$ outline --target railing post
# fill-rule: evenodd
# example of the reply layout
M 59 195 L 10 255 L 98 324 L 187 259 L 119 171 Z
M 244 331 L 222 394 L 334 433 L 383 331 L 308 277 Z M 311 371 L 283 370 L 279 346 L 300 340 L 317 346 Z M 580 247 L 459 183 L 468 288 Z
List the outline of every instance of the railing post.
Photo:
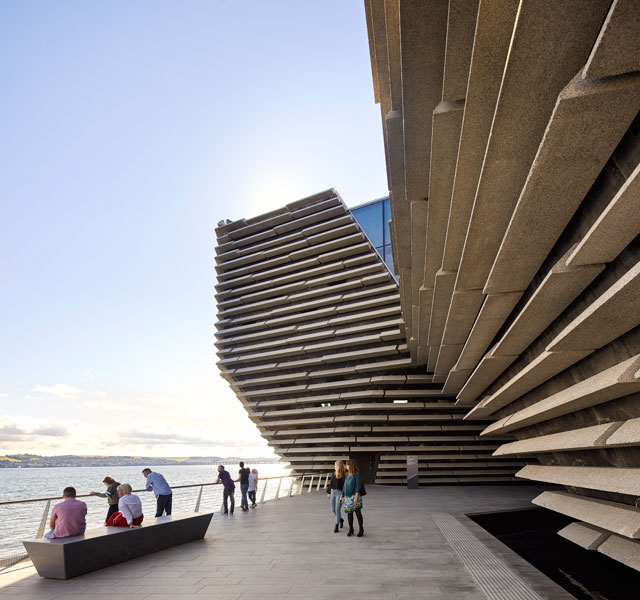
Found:
M 303 475 L 300 483 L 299 494 L 300 495 L 303 493 L 305 476 Z
M 310 493 L 312 488 L 313 482 L 315 476 L 313 475 L 312 474 L 309 484 L 308 493 Z
M 224 486 L 220 484 L 216 487 L 218 487 L 222 489 L 222 495 L 220 501 L 221 501 L 220 512 L 220 513 L 224 513 Z M 214 488 L 214 492 L 215 494 L 215 486 Z
M 260 504 L 263 504 L 265 501 L 265 497 L 266 489 L 268 484 L 268 480 L 266 479 L 265 478 L 263 489 L 260 500 Z
M 316 489 L 316 491 L 319 491 L 321 486 L 321 475 L 318 475 L 318 481 Z
M 292 476 L 291 479 L 290 487 L 288 493 L 289 498 L 292 495 L 293 487 L 295 481 L 295 477 Z
M 200 505 L 203 492 L 203 487 L 201 484 L 200 488 L 195 507 L 194 512 L 199 512 Z
M 43 537 L 49 511 L 51 500 L 47 500 L 45 508 L 42 517 L 41 521 L 36 537 L 38 539 Z
M 327 473 L 325 480 L 325 489 L 327 486 L 329 481 L 330 473 Z
M 279 498 L 280 489 L 281 489 L 282 478 L 279 478 L 278 485 L 276 493 L 275 500 L 278 500 Z

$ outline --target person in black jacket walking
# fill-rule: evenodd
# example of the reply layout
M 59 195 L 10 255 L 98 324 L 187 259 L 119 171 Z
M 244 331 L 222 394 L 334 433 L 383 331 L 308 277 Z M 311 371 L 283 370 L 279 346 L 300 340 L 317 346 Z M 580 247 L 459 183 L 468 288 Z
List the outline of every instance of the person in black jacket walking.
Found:
M 341 517 L 341 510 L 342 506 L 340 500 L 345 479 L 345 466 L 343 461 L 336 461 L 334 465 L 334 469 L 329 486 L 326 490 L 330 501 L 331 509 L 335 517 L 335 524 L 334 533 L 339 532 L 339 527 L 343 527 L 344 521 Z

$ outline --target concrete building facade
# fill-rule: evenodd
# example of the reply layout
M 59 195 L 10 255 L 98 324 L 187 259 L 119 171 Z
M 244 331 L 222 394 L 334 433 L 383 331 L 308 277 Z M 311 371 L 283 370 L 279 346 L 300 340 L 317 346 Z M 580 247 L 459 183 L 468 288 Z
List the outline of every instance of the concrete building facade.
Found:
M 379 483 L 402 483 L 405 479 L 407 455 L 418 455 L 422 483 L 511 482 L 524 461 L 510 457 L 491 457 L 499 442 L 478 437 L 488 422 L 486 418 L 463 421 L 468 409 L 456 406 L 454 397 L 442 395 L 442 389 L 423 368 L 416 367 L 408 352 L 397 281 L 385 263 L 385 216 L 386 198 L 349 211 L 335 190 L 329 190 L 263 216 L 222 225 L 217 230 L 218 318 L 216 335 L 220 370 L 266 439 L 287 464 L 300 473 L 326 473 L 337 459 L 357 458 L 369 480 Z
M 533 502 L 576 519 L 560 535 L 640 570 L 640 186 L 640 9 L 634 0 L 482 0 L 366 0 L 375 97 L 381 108 L 391 202 L 391 234 L 409 355 L 466 413 L 465 422 L 487 417 L 494 421 L 481 432 L 481 440 L 511 435 L 512 442 L 501 443 L 494 456 L 536 459 L 516 474 L 521 478 L 564 485 L 566 491 L 545 492 Z
M 381 483 L 402 483 L 407 455 L 418 455 L 421 484 L 534 481 L 561 484 L 566 491 L 546 491 L 533 502 L 576 519 L 559 535 L 640 570 L 640 11 L 635 0 L 365 0 L 375 97 L 381 110 L 390 197 L 388 237 L 375 238 L 331 189 L 263 216 L 221 225 L 217 230 L 218 309 L 217 340 L 221 371 L 270 445 L 298 472 L 326 471 L 337 458 L 358 457 L 371 479 Z

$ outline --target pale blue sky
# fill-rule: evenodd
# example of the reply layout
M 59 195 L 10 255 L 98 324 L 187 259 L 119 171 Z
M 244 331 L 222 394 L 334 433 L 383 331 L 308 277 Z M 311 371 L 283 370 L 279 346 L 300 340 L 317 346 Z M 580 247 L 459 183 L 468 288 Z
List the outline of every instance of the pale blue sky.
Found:
M 374 104 L 364 11 L 362 0 L 284 1 L 30 1 L 0 2 L 0 275 L 2 283 L 0 298 L 0 453 L 24 451 L 39 453 L 88 452 L 157 455 L 267 453 L 267 448 L 214 365 L 214 228 L 219 219 L 249 217 L 333 186 L 351 206 L 387 193 L 379 107 Z

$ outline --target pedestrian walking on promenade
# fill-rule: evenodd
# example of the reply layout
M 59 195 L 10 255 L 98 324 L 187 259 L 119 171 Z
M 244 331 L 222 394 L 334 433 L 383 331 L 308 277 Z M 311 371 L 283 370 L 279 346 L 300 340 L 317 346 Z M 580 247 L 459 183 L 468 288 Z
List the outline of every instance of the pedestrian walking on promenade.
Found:
M 223 498 L 224 510 L 223 514 L 229 514 L 233 515 L 235 506 L 234 495 L 235 485 L 229 473 L 225 470 L 224 465 L 218 465 L 218 471 L 219 475 L 216 483 L 222 483 L 223 487 Z M 230 500 L 230 512 L 228 506 L 228 500 Z
M 155 472 L 148 468 L 145 468 L 142 472 L 146 479 L 146 491 L 153 491 L 157 500 L 157 508 L 155 517 L 161 517 L 164 511 L 168 517 L 172 513 L 172 490 L 162 474 Z
M 347 461 L 347 471 L 342 492 L 341 501 L 347 514 L 349 526 L 348 536 L 354 535 L 353 522 L 353 514 L 355 512 L 359 525 L 359 531 L 356 537 L 362 537 L 364 533 L 362 511 L 362 497 L 365 493 L 361 475 L 356 461 L 352 459 Z
M 341 516 L 341 507 L 342 509 L 341 499 L 343 487 L 345 480 L 345 467 L 344 462 L 339 460 L 334 463 L 334 473 L 332 473 L 330 484 L 326 490 L 330 501 L 330 506 L 335 518 L 335 524 L 334 533 L 339 532 L 339 527 L 342 528 L 344 524 L 344 520 Z
M 103 480 L 103 482 L 107 488 L 104 493 L 92 491 L 91 490 L 90 495 L 94 495 L 99 497 L 106 498 L 108 503 L 108 511 L 105 520 L 105 524 L 113 514 L 118 511 L 118 507 L 119 497 L 117 491 L 117 487 L 121 484 L 108 475 Z
M 240 482 L 241 494 L 242 494 L 241 501 L 241 509 L 244 513 L 248 511 L 248 502 L 247 495 L 249 487 L 249 476 L 251 472 L 249 468 L 245 468 L 244 462 L 240 461 L 239 464 L 239 477 L 234 481 Z
M 249 475 L 249 485 L 247 494 L 251 503 L 251 508 L 256 508 L 256 497 L 258 482 L 258 471 L 254 467 Z

